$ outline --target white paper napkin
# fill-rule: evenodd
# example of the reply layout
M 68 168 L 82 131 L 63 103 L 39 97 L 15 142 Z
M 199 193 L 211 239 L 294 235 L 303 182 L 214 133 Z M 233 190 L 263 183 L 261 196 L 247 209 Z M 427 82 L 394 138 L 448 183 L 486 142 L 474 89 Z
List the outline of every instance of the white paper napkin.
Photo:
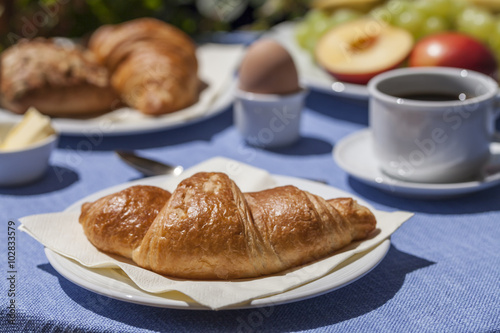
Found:
M 85 266 L 94 268 L 98 267 L 121 268 L 127 275 L 140 289 L 152 293 L 162 293 L 170 291 L 178 291 L 200 304 L 212 309 L 219 309 L 238 304 L 244 304 L 254 299 L 276 294 L 283 292 L 317 279 L 332 272 L 339 265 L 354 255 L 372 249 L 386 239 L 414 214 L 406 212 L 396 212 L 392 213 L 372 210 L 377 218 L 378 233 L 371 238 L 360 242 L 355 242 L 333 255 L 315 263 L 281 274 L 248 280 L 222 281 L 196 281 L 171 279 L 139 267 L 128 260 L 108 255 L 97 250 L 87 239 L 78 221 L 80 211 L 76 211 L 29 216 L 20 219 L 22 224 L 20 229 L 26 232 L 52 251 L 75 260 Z M 259 190 L 274 186 L 273 178 L 265 171 L 231 160 L 220 158 L 214 158 L 190 169 L 177 178 L 167 181 L 164 185 L 166 189 L 172 191 L 181 178 L 186 177 L 198 171 L 219 171 L 226 172 L 240 187 L 244 192 Z

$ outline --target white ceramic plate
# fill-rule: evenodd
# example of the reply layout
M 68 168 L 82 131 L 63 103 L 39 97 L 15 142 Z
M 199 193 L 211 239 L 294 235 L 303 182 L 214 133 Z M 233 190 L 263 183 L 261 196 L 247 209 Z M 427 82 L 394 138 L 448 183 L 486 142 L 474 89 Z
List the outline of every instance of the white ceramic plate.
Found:
M 490 163 L 485 167 L 483 173 L 485 178 L 466 182 L 438 184 L 407 182 L 389 177 L 380 170 L 374 154 L 371 131 L 368 128 L 354 133 L 346 137 L 336 144 L 333 153 L 335 162 L 345 171 L 350 175 L 362 182 L 389 193 L 400 196 L 406 197 L 426 199 L 440 199 L 463 195 L 486 189 L 500 184 L 500 143 L 492 143 L 490 149 L 492 153 L 492 157 Z
M 366 100 L 369 96 L 366 85 L 361 85 L 341 82 L 336 80 L 330 75 L 315 64 L 309 53 L 301 49 L 295 41 L 294 34 L 295 22 L 285 22 L 275 26 L 270 32 L 263 36 L 272 38 L 278 41 L 287 48 L 296 63 L 301 83 L 311 89 L 334 95 L 338 95 L 351 98 Z
M 194 117 L 184 117 L 182 113 L 189 110 L 181 110 L 174 113 L 155 117 L 148 117 L 140 115 L 138 111 L 128 108 L 123 108 L 100 117 L 85 119 L 59 118 L 53 118 L 52 121 L 53 126 L 59 134 L 68 135 L 122 135 L 144 133 L 160 130 L 170 129 L 184 126 L 210 118 L 224 111 L 232 103 L 233 99 L 234 85 L 231 85 L 230 89 L 225 89 L 223 93 L 217 97 L 213 104 L 203 113 L 198 114 Z M 20 121 L 22 116 L 0 108 L 0 121 Z
M 56 271 L 72 282 L 90 291 L 112 298 L 128 302 L 157 307 L 187 309 L 208 309 L 198 304 L 161 295 L 148 293 L 136 287 L 134 283 L 118 269 L 114 270 L 108 269 L 93 269 L 85 267 L 73 261 L 46 249 L 45 253 L 49 261 Z M 384 258 L 390 247 L 390 241 L 386 240 L 371 251 L 330 274 L 312 282 L 286 292 L 268 297 L 257 299 L 246 305 L 230 307 L 234 309 L 253 308 L 288 303 L 315 297 L 342 287 L 358 279 L 373 269 Z M 339 197 L 352 195 L 329 186 L 311 181 L 296 178 L 273 175 L 278 187 L 280 185 L 292 184 L 300 188 L 325 197 Z M 93 201 L 103 196 L 136 184 L 152 185 L 160 183 L 169 176 L 158 176 L 144 179 L 119 185 L 93 194 L 68 207 L 67 211 L 79 210 L 82 203 L 86 201 Z M 362 204 L 369 206 L 361 200 L 357 199 Z

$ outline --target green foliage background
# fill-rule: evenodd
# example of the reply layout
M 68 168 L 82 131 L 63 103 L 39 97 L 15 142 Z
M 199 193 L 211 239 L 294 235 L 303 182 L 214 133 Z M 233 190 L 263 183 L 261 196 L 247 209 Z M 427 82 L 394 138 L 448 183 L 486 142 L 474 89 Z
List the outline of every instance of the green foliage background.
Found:
M 110 0 L 0 0 L 0 47 L 7 47 L 21 38 L 45 37 L 58 36 L 84 38 L 101 25 L 118 23 L 144 16 L 155 17 L 170 23 L 180 28 L 192 36 L 208 32 L 233 30 L 238 29 L 266 29 L 279 22 L 302 16 L 308 8 L 307 0 L 158 0 L 130 0 L 126 1 Z M 230 10 L 237 7 L 241 13 L 234 17 L 217 12 L 217 8 L 224 8 Z M 211 13 L 203 13 L 202 7 L 213 9 Z

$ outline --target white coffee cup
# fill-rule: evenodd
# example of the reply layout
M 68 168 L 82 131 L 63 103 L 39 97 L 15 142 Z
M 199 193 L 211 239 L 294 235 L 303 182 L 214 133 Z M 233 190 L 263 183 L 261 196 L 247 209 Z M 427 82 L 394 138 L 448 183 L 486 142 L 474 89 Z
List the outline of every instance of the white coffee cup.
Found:
M 499 105 L 498 84 L 490 77 L 474 71 L 452 68 L 434 67 L 396 69 L 376 76 L 367 84 L 370 96 L 369 107 L 369 116 L 375 153 L 382 171 L 390 176 L 407 181 L 431 183 L 449 183 L 466 181 L 478 176 L 490 157 L 490 143 L 495 139 L 494 122 L 498 115 Z M 453 95 L 455 100 L 443 100 L 445 95 Z
M 248 92 L 238 89 L 235 94 L 234 111 L 234 118 L 235 126 L 244 138 L 247 143 L 253 146 L 265 148 L 277 148 L 287 146 L 296 142 L 300 137 L 300 125 L 301 113 L 304 106 L 304 101 L 307 94 L 307 89 L 301 89 L 299 92 L 285 95 L 273 94 L 260 94 Z

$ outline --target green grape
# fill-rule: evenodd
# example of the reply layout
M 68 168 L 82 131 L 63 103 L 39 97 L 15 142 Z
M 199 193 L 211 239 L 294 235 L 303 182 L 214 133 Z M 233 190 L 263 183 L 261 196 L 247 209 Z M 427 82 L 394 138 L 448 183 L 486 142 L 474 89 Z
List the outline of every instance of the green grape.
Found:
M 316 42 L 323 33 L 327 31 L 330 25 L 330 17 L 325 11 L 314 9 L 307 12 L 303 21 L 298 24 L 294 32 L 296 40 L 300 47 L 310 53 L 314 52 Z
M 322 35 L 333 27 L 342 23 L 352 20 L 361 16 L 359 12 L 349 9 L 339 9 L 330 16 L 325 12 L 320 10 L 312 10 L 306 14 L 306 18 L 296 28 L 295 33 L 295 37 L 299 45 L 304 49 L 312 53 L 314 50 L 316 42 Z
M 459 14 L 456 19 L 456 29 L 461 32 L 465 33 L 482 41 L 486 42 L 491 34 L 494 27 L 495 22 L 493 15 L 487 11 L 476 7 L 468 7 Z
M 450 6 L 448 10 L 450 22 L 453 22 L 458 15 L 470 5 L 470 2 L 466 0 L 454 0 L 452 5 Z
M 311 32 L 315 37 L 319 37 L 322 35 L 331 28 L 332 25 L 330 20 L 328 16 L 324 19 L 319 19 L 315 21 L 310 23 L 310 26 Z
M 437 15 L 433 13 L 433 1 L 427 0 L 415 0 L 412 5 L 414 10 L 419 12 L 424 16 L 426 16 Z
M 385 6 L 390 13 L 394 18 L 396 18 L 403 13 L 409 10 L 412 4 L 413 3 L 407 0 L 389 0 L 385 5 Z
M 296 41 L 300 48 L 309 53 L 313 54 L 316 43 L 318 39 L 318 35 L 312 30 L 312 25 L 307 23 L 306 21 L 301 21 L 296 27 L 294 32 L 294 36 Z
M 404 29 L 411 33 L 414 37 L 418 38 L 420 34 L 420 30 L 421 30 L 424 24 L 424 18 L 418 11 L 409 10 L 404 12 L 397 16 L 394 22 L 396 26 Z
M 305 23 L 309 25 L 310 31 L 311 34 L 316 36 L 316 37 L 322 34 L 329 29 L 331 25 L 330 20 L 330 15 L 324 11 L 315 9 L 309 11 L 306 15 L 305 19 Z
M 369 12 L 369 15 L 376 20 L 379 21 L 386 22 L 384 23 L 390 24 L 394 21 L 395 17 L 386 6 L 380 6 L 373 9 Z
M 489 37 L 488 41 L 488 45 L 490 48 L 494 53 L 498 63 L 500 63 L 500 19 L 497 18 L 494 23 L 494 27 Z
M 455 6 L 455 0 L 417 0 L 414 4 L 417 9 L 428 15 L 437 16 L 444 18 L 448 18 L 450 14 L 450 9 Z
M 336 26 L 343 23 L 351 21 L 358 18 L 362 15 L 361 13 L 355 10 L 347 8 L 342 8 L 333 12 L 331 16 L 330 17 L 330 27 Z
M 306 21 L 302 21 L 296 25 L 294 32 L 294 37 L 298 44 L 301 48 L 306 49 L 308 48 L 308 39 L 311 34 L 311 31 L 310 26 Z
M 423 25 L 421 28 L 419 36 L 420 38 L 423 37 L 433 34 L 446 31 L 450 29 L 450 25 L 449 25 L 447 20 L 439 16 L 430 16 L 425 20 Z
M 317 21 L 323 21 L 328 20 L 329 16 L 326 12 L 318 9 L 312 9 L 307 12 L 305 16 L 305 22 L 310 23 L 308 24 L 313 24 Z
M 500 38 L 497 37 L 498 41 L 494 46 L 489 46 L 490 50 L 492 51 L 495 58 L 497 62 L 497 64 L 500 64 Z
M 493 28 L 490 35 L 488 40 L 488 44 L 492 45 L 492 46 L 496 44 L 500 47 L 500 18 L 497 18 L 494 23 L 493 26 Z

